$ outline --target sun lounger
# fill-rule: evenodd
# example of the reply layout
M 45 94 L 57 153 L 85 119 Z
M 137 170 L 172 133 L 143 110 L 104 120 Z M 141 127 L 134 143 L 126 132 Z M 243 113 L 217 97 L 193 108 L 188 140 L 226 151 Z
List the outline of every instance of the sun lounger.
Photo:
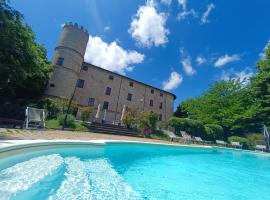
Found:
M 242 148 L 243 145 L 238 142 L 231 142 L 231 145 L 234 147 L 238 148 Z
M 191 135 L 187 134 L 186 131 L 180 131 L 181 134 L 183 139 L 186 141 L 184 142 L 192 142 L 193 141 Z
M 200 138 L 202 137 L 194 137 L 195 140 L 199 142 L 203 142 L 204 141 Z
M 266 150 L 266 146 L 264 145 L 256 145 L 255 148 L 257 150 L 263 151 Z
M 186 131 L 180 131 L 181 134 L 183 138 L 190 139 L 191 140 L 192 139 L 191 135 L 187 134 Z
M 226 147 L 226 142 L 222 140 L 216 140 L 216 144 L 221 145 L 225 145 Z
M 198 143 L 206 143 L 200 138 L 202 137 L 194 137 L 194 141 Z
M 172 141 L 176 141 L 180 139 L 182 139 L 182 138 L 176 135 L 172 132 L 167 130 L 162 130 L 170 139 Z

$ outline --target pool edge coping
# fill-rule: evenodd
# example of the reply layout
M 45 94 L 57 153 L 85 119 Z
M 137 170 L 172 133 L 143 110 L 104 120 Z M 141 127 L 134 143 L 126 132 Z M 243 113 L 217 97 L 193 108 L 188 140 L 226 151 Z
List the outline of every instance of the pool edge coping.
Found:
M 138 141 L 132 140 L 134 141 L 126 140 L 109 140 L 111 139 L 100 140 L 96 139 L 92 140 L 71 140 L 67 139 L 59 140 L 44 140 L 38 139 L 40 140 L 0 140 L 0 154 L 3 153 L 10 151 L 15 150 L 26 148 L 36 147 L 41 146 L 64 145 L 70 145 L 74 144 L 75 145 L 86 144 L 100 146 L 104 146 L 109 143 L 123 143 L 144 144 L 150 144 L 166 146 L 181 147 L 199 148 L 212 149 L 217 148 L 215 149 L 233 150 L 235 151 L 249 153 L 270 156 L 270 154 L 265 152 L 255 151 L 240 149 L 230 148 L 226 147 L 216 146 L 187 144 L 164 143 L 158 142 L 142 141 Z M 2 145 L 4 144 L 3 143 L 9 143 L 7 144 Z
M 1 140 L 0 143 L 0 153 L 13 150 L 27 148 L 31 147 L 44 146 L 70 144 L 70 145 L 75 144 L 84 144 L 105 146 L 108 143 L 131 143 L 152 144 L 168 146 L 173 146 L 199 148 L 213 148 L 212 146 L 200 145 L 177 144 L 162 143 L 156 142 L 137 141 L 121 140 L 71 140 Z

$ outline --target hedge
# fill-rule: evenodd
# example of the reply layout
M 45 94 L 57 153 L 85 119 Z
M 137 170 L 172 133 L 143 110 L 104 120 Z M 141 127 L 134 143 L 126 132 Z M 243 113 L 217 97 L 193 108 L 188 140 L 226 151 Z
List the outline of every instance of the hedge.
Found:
M 174 128 L 176 134 L 181 136 L 180 130 L 181 131 L 185 131 L 189 134 L 193 136 L 197 136 L 203 138 L 201 139 L 209 140 L 213 140 L 220 139 L 224 136 L 223 135 L 224 132 L 222 127 L 218 125 L 212 124 L 208 124 L 204 125 L 201 121 L 197 120 L 190 119 L 188 118 L 184 118 L 172 117 L 168 120 L 167 125 Z

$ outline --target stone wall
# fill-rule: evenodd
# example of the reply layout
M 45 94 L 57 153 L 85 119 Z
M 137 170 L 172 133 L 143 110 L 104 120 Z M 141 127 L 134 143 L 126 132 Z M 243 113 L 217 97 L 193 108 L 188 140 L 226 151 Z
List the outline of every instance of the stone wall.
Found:
M 99 121 L 103 118 L 104 112 L 102 108 L 105 101 L 109 102 L 107 113 L 106 121 L 112 122 L 116 121 L 120 121 L 121 113 L 125 104 L 128 108 L 136 108 L 139 112 L 153 110 L 161 114 L 162 116 L 162 120 L 165 120 L 172 116 L 173 112 L 174 95 L 165 91 L 150 86 L 135 80 L 130 79 L 126 77 L 83 62 L 89 35 L 86 30 L 76 24 L 68 23 L 64 27 L 57 45 L 55 49 L 55 53 L 52 62 L 54 66 L 54 70 L 51 76 L 50 80 L 46 89 L 45 94 L 49 96 L 59 97 L 63 96 L 70 98 L 74 91 L 78 79 L 84 80 L 84 84 L 83 88 L 76 87 L 75 99 L 79 106 L 88 106 L 89 98 L 94 98 L 95 100 L 94 108 L 96 109 L 100 103 L 101 111 Z M 106 96 L 105 92 L 107 87 L 111 87 L 111 94 Z M 64 59 L 62 64 L 58 65 L 57 62 L 60 57 Z M 128 102 L 127 98 L 129 93 L 132 94 L 132 100 Z M 113 75 L 113 80 L 109 80 L 109 75 Z M 153 106 L 150 106 L 150 100 L 153 100 Z M 84 71 L 82 66 L 87 66 Z M 134 86 L 129 86 L 131 81 Z M 160 108 L 160 103 L 162 103 L 162 108 Z M 97 114 L 93 111 L 93 115 Z M 154 93 L 151 92 L 152 89 Z
M 83 62 L 87 44 L 89 37 L 88 33 L 76 24 L 66 24 L 63 28 L 60 38 L 56 47 L 52 63 L 54 66 L 53 74 L 52 72 L 49 82 L 45 91 L 45 94 L 51 96 L 64 96 L 70 98 L 73 93 L 75 87 L 79 76 L 81 66 Z M 63 58 L 63 63 L 60 65 L 56 64 L 59 58 Z
M 130 108 L 135 108 L 139 111 L 146 111 L 153 110 L 161 114 L 162 114 L 162 120 L 168 119 L 173 113 L 173 108 L 174 96 L 171 94 L 164 91 L 147 85 L 142 83 L 117 74 L 92 65 L 84 62 L 83 66 L 87 66 L 87 71 L 83 70 L 82 69 L 79 75 L 79 78 L 85 81 L 83 88 L 77 88 L 76 93 L 76 100 L 79 105 L 84 106 L 88 106 L 89 98 L 94 98 L 95 102 L 94 106 L 96 109 L 100 103 L 101 107 L 101 114 L 100 118 L 103 118 L 103 111 L 102 109 L 104 101 L 109 102 L 109 106 L 106 117 L 106 121 L 112 122 L 115 121 L 119 121 L 120 119 L 123 107 L 125 105 Z M 105 92 L 107 87 L 111 87 L 111 94 L 106 96 Z M 128 102 L 127 98 L 129 93 L 132 94 L 132 100 Z M 109 80 L 109 75 L 113 75 L 113 80 Z M 153 108 L 150 104 L 150 100 L 153 100 Z M 133 83 L 133 87 L 129 85 L 131 81 Z M 160 103 L 162 103 L 162 107 L 160 110 Z M 155 91 L 152 95 L 151 90 Z M 163 95 L 162 97 L 161 92 Z

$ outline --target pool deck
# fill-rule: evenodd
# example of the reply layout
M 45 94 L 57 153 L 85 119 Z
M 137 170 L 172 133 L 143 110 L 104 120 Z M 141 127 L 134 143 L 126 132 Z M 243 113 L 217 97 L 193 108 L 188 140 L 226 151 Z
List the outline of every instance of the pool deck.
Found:
M 182 146 L 203 147 L 208 148 L 211 146 L 202 145 L 188 144 L 183 144 L 176 142 L 172 142 L 164 140 L 145 138 L 134 137 L 114 135 L 95 133 L 91 132 L 87 132 L 52 130 L 41 131 L 39 130 L 29 130 L 7 129 L 0 129 L 0 152 L 6 150 L 15 148 L 19 146 L 28 146 L 46 143 L 88 143 L 104 145 L 107 142 L 136 142 L 156 144 L 171 145 L 178 146 Z

